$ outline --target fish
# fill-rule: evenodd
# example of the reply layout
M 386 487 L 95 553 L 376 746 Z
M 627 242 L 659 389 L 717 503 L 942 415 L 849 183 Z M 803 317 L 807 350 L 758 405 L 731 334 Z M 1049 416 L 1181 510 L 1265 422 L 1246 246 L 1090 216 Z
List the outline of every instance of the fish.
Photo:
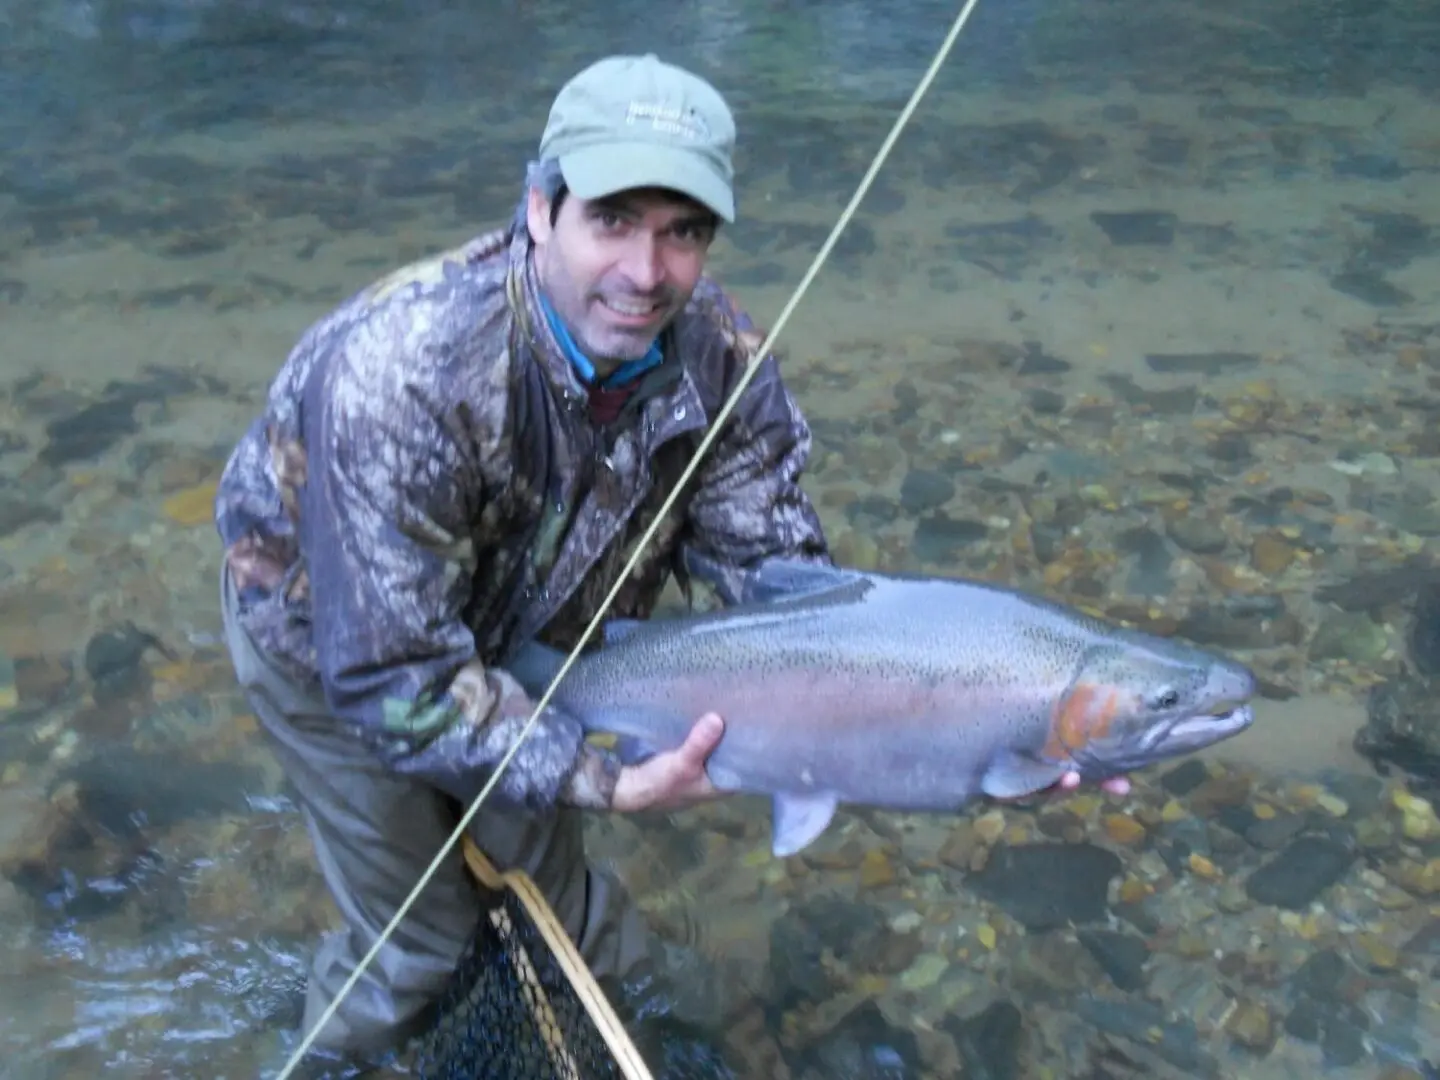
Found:
M 841 804 L 908 812 L 957 812 L 983 796 L 1011 800 L 1044 791 L 1072 771 L 1096 782 L 1208 747 L 1251 727 L 1257 679 L 1246 665 L 1187 643 L 1120 626 L 1048 598 L 994 583 L 953 577 L 870 571 L 788 558 L 769 559 L 752 573 L 736 604 L 702 612 L 605 623 L 597 646 L 579 654 L 554 689 L 549 704 L 577 720 L 587 735 L 614 735 L 616 752 L 629 765 L 680 745 L 699 716 L 714 711 L 724 720 L 724 733 L 707 760 L 707 775 L 719 791 L 769 796 L 772 808 L 771 849 L 779 859 L 802 852 L 828 828 Z M 547 692 L 566 655 L 531 638 L 501 664 L 534 700 Z

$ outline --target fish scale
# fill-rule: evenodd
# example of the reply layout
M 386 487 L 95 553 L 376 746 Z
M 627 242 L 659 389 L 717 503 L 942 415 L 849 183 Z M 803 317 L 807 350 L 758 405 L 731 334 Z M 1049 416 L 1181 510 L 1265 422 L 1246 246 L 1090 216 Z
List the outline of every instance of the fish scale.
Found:
M 1229 738 L 1253 723 L 1254 674 L 1234 661 L 1185 643 L 1114 625 L 1062 604 L 990 583 L 935 576 L 888 574 L 774 559 L 754 573 L 743 604 L 701 614 L 608 624 L 602 647 L 577 658 L 550 700 L 592 732 L 622 736 L 627 762 L 679 746 L 698 716 L 713 710 L 725 719 L 725 734 L 706 764 L 713 783 L 722 790 L 769 795 L 774 805 L 773 850 L 779 856 L 803 850 L 823 832 L 841 803 L 913 811 L 954 811 L 978 796 L 1016 797 L 1047 788 L 1073 769 L 1092 779 L 1125 772 Z M 508 668 L 532 697 L 541 696 L 565 658 L 547 647 L 532 642 L 520 649 Z

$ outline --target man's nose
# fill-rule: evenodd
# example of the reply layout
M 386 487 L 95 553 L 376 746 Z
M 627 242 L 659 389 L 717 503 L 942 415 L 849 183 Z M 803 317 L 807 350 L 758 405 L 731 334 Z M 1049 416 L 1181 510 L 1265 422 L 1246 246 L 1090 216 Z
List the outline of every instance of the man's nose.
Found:
M 660 245 L 652 235 L 641 234 L 628 246 L 622 268 L 626 276 L 638 292 L 649 293 L 658 288 L 664 279 L 665 273 Z

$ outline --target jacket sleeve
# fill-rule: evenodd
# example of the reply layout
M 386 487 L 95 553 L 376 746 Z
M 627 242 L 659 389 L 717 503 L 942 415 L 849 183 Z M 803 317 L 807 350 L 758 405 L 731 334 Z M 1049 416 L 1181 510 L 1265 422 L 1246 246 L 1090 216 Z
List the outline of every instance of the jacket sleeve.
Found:
M 697 471 L 679 563 L 681 581 L 694 577 L 707 582 L 727 605 L 741 601 L 747 577 L 766 559 L 781 557 L 830 565 L 831 558 L 818 514 L 800 482 L 811 451 L 811 431 L 791 393 L 783 383 L 775 356 L 769 354 L 755 361 L 759 367 Z M 763 338 L 750 320 L 716 287 L 712 287 L 712 317 L 718 320 L 725 357 L 714 367 L 725 374 L 712 410 L 718 413 L 743 374 L 748 357 Z
M 508 673 L 482 664 L 463 616 L 477 564 L 470 531 L 486 500 L 482 454 L 494 441 L 482 430 L 485 420 L 445 406 L 443 380 L 424 377 L 445 361 L 424 353 L 437 347 L 404 340 L 412 331 L 387 335 L 374 328 L 350 343 L 324 379 L 314 378 L 306 406 L 307 481 L 302 498 L 301 529 L 308 567 L 318 669 L 328 703 L 338 717 L 353 724 L 395 771 L 420 778 L 470 804 L 532 715 L 532 702 Z M 620 763 L 585 740 L 576 720 L 548 707 L 493 789 L 497 801 L 537 808 L 559 802 L 593 808 L 608 808 Z M 404 350 L 407 364 L 380 361 L 386 349 Z

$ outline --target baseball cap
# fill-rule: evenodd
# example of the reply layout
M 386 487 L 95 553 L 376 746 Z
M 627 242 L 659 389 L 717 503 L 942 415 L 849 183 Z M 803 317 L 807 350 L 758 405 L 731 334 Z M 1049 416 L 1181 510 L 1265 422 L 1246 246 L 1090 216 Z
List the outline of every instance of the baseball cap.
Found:
M 563 86 L 553 103 L 539 149 L 541 159 L 556 158 L 567 187 L 582 199 L 595 199 L 636 187 L 661 187 L 678 191 L 707 206 L 728 223 L 734 221 L 733 162 L 735 127 L 731 111 L 718 91 L 701 77 L 648 54 L 610 56 L 586 67 Z

